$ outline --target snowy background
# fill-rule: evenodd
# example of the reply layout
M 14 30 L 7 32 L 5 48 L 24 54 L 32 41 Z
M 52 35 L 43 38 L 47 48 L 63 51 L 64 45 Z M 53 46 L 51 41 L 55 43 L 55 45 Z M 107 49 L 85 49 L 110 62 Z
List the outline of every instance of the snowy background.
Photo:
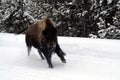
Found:
M 46 16 L 51 18 L 57 23 L 62 22 L 62 28 L 63 29 L 59 30 L 59 35 L 62 36 L 82 37 L 94 37 L 99 38 L 116 39 L 120 39 L 120 0 L 0 0 L 0 32 L 3 32 L 16 33 L 20 31 L 25 28 L 28 24 L 32 24 L 32 23 L 37 21 Z
M 48 66 L 46 62 L 46 60 L 41 60 L 41 59 L 36 49 L 34 48 L 32 48 L 31 55 L 29 56 L 27 56 L 27 51 L 24 38 L 26 36 L 22 35 L 19 35 L 3 33 L 0 33 L 0 80 L 120 80 L 120 41 L 118 40 L 98 39 L 79 38 L 65 37 L 59 37 L 58 40 L 60 45 L 63 50 L 67 55 L 65 57 L 67 61 L 66 65 L 62 63 L 56 55 L 54 55 L 52 56 L 52 60 L 54 67 L 53 69 L 48 68 Z
M 0 80 L 120 80 L 120 44 L 120 0 L 0 0 Z M 52 18 L 56 23 L 62 22 L 61 27 L 58 31 L 59 35 L 58 40 L 60 45 L 63 50 L 67 55 L 65 57 L 68 63 L 64 64 L 63 64 L 56 55 L 57 54 L 52 55 L 52 60 L 54 67 L 54 69 L 49 69 L 46 60 L 41 60 L 40 56 L 35 48 L 32 48 L 31 55 L 27 57 L 27 51 L 25 43 L 24 34 L 16 35 L 11 33 L 16 33 L 24 29 L 26 26 L 35 22 L 44 17 L 48 17 Z M 66 36 L 71 36 L 69 37 L 65 37 Z M 60 36 L 64 36 L 64 37 L 60 37 Z

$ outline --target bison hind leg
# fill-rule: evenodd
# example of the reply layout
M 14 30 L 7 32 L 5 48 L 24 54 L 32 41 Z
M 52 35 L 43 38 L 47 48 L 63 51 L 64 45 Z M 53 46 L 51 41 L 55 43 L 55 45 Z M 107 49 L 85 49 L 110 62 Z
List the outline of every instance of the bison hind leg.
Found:
M 41 50 L 39 49 L 38 48 L 38 52 L 42 59 L 44 60 L 45 59 L 43 55 L 42 54 Z

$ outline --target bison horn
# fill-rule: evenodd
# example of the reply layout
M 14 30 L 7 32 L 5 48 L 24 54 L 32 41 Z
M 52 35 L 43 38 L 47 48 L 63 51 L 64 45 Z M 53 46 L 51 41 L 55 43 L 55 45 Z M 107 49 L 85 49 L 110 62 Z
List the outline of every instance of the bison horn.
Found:
M 61 21 L 57 23 L 56 26 L 57 29 L 62 26 L 62 22 Z

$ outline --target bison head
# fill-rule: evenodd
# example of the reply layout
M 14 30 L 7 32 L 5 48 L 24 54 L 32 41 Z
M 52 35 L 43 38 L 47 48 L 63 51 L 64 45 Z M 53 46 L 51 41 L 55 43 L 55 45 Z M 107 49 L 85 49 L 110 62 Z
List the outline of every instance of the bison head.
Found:
M 56 48 L 57 40 L 57 28 L 55 27 L 53 27 L 49 25 L 50 26 L 47 26 L 45 30 L 43 32 L 44 38 L 44 42 L 49 52 L 54 52 L 55 48 Z

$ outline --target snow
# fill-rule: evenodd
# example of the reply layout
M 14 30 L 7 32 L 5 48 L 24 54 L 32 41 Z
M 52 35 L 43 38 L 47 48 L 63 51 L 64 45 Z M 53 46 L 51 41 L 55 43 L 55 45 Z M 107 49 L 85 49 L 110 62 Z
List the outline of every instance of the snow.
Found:
M 60 45 L 63 50 L 67 55 L 65 57 L 67 61 L 67 63 L 66 64 L 62 63 L 56 55 L 53 55 L 52 58 L 52 62 L 54 66 L 54 68 L 52 69 L 48 68 L 48 66 L 46 62 L 46 60 L 42 60 L 38 54 L 37 50 L 34 48 L 33 47 L 30 56 L 27 56 L 27 51 L 24 38 L 24 35 L 19 35 L 3 33 L 0 33 L 0 80 L 120 80 L 120 48 L 120 40 L 97 39 L 80 38 L 64 37 L 59 37 L 58 40 Z
M 25 11 L 23 16 L 26 16 L 33 21 L 34 21 L 36 20 L 32 17 L 34 16 L 32 16 L 27 12 L 29 11 Z
M 113 0 L 107 0 L 108 2 L 109 5 L 112 1 Z
M 88 11 L 83 11 L 82 16 L 85 16 Z

